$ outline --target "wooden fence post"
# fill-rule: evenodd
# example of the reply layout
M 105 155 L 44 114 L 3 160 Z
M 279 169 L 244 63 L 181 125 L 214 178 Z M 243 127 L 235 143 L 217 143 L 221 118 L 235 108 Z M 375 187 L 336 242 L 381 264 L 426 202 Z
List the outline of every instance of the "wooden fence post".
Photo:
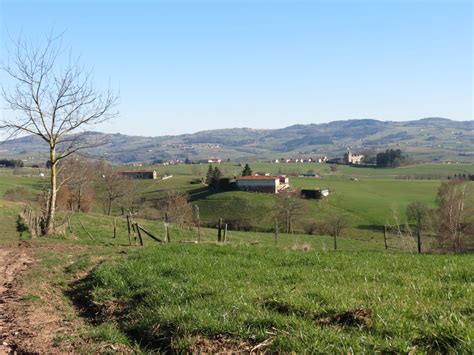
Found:
M 135 246 L 137 243 L 137 234 L 138 234 L 136 226 L 134 221 L 132 219 L 131 224 L 133 236 L 133 241 Z
M 164 242 L 163 241 L 151 233 L 151 232 L 139 225 L 137 225 L 139 229 L 151 238 L 160 243 Z
M 140 244 L 142 246 L 144 245 L 142 237 L 140 230 L 140 229 L 137 223 L 134 224 L 137 232 Z
M 224 242 L 227 242 L 227 238 L 228 226 L 226 223 L 224 226 Z
M 274 241 L 275 246 L 278 246 L 278 235 L 279 233 L 278 220 L 279 219 L 275 218 L 274 225 L 274 227 L 275 231 L 274 229 L 275 236 Z
M 113 223 L 113 238 L 116 239 L 116 219 L 114 216 Z
M 193 209 L 195 220 L 197 225 L 198 241 L 199 243 L 201 240 L 200 221 L 200 215 L 199 206 L 196 204 L 193 205 Z
M 165 214 L 165 221 L 164 225 L 165 231 L 165 242 L 169 243 L 171 242 L 170 240 L 169 223 L 168 224 L 169 216 L 167 211 Z
M 93 240 L 94 240 L 93 236 L 91 234 L 86 228 L 80 219 L 79 221 L 83 229 L 92 241 Z
M 132 245 L 131 238 L 131 228 L 130 221 L 130 217 L 128 214 L 126 215 L 127 223 L 128 237 L 130 247 Z
M 218 226 L 218 230 L 217 241 L 220 242 L 222 241 L 222 218 L 219 218 Z
M 421 254 L 422 250 L 421 252 L 421 232 L 419 226 L 417 229 L 417 249 L 419 254 Z
M 388 249 L 387 240 L 387 227 L 388 226 L 384 225 L 384 247 L 386 251 Z

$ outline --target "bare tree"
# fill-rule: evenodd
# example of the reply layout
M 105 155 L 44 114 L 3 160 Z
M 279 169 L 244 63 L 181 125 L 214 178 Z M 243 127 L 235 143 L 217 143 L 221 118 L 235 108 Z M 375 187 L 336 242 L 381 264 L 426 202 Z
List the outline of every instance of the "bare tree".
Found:
M 472 192 L 466 182 L 456 181 L 442 183 L 438 191 L 437 201 L 438 207 L 438 235 L 441 247 L 451 249 L 457 252 L 461 252 L 468 238 L 472 238 L 472 235 L 470 235 L 471 227 L 474 222 L 472 207 L 473 201 Z
M 21 39 L 16 42 L 7 62 L 3 69 L 12 80 L 14 86 L 8 89 L 3 88 L 2 95 L 9 109 L 18 114 L 13 118 L 3 118 L 0 123 L 0 129 L 7 133 L 8 139 L 23 134 L 32 134 L 42 139 L 49 148 L 49 159 L 51 167 L 50 181 L 45 218 L 44 234 L 49 234 L 54 231 L 54 224 L 58 187 L 58 163 L 72 154 L 84 149 L 94 147 L 104 142 L 98 142 L 90 137 L 84 130 L 88 127 L 109 119 L 115 115 L 112 110 L 117 101 L 117 97 L 109 90 L 104 95 L 95 90 L 91 82 L 91 75 L 85 71 L 77 62 L 72 60 L 70 55 L 64 62 L 64 47 L 62 43 L 62 36 L 53 37 L 49 36 L 44 44 L 37 45 Z
M 72 156 L 61 161 L 58 167 L 58 198 L 57 205 L 72 211 L 88 212 L 94 199 L 93 183 L 96 177 L 94 164 L 83 157 Z
M 421 241 L 421 233 L 428 228 L 429 224 L 429 212 L 430 214 L 429 208 L 422 202 L 418 201 L 414 202 L 407 206 L 406 213 L 408 220 L 415 223 L 416 234 L 417 236 L 417 248 L 419 254 L 422 250 Z
M 103 161 L 100 161 L 97 168 L 99 175 L 96 188 L 98 196 L 101 201 L 104 208 L 104 213 L 111 215 L 113 206 L 121 199 L 127 195 L 131 181 L 118 172 L 113 169 L 110 165 Z
M 341 234 L 343 230 L 349 226 L 351 222 L 351 219 L 349 215 L 343 214 L 333 214 L 327 218 L 327 226 L 329 234 L 333 237 L 334 248 L 336 251 L 337 247 L 337 237 Z
M 275 208 L 275 215 L 279 221 L 284 221 L 285 225 L 285 232 L 288 234 L 294 232 L 294 224 L 297 218 L 301 216 L 304 211 L 304 205 L 302 200 L 301 200 L 299 191 L 295 191 L 285 190 L 277 195 L 276 203 Z
M 158 210 L 161 218 L 165 218 L 167 215 L 168 220 L 175 223 L 177 227 L 182 228 L 186 225 L 192 224 L 194 219 L 193 206 L 188 200 L 187 194 L 183 192 L 175 190 L 167 190 L 164 195 L 157 203 Z

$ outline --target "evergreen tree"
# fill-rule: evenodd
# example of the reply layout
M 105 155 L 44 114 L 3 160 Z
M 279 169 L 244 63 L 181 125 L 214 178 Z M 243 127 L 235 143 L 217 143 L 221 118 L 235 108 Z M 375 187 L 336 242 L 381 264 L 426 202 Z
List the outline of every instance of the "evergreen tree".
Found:
M 252 175 L 252 171 L 249 165 L 250 164 L 246 164 L 242 172 L 242 176 L 250 176 Z
M 211 166 L 208 172 L 209 175 L 210 173 L 210 178 L 208 184 L 209 188 L 213 190 L 218 190 L 219 188 L 219 183 L 222 178 L 222 173 L 218 167 L 216 166 L 213 170 Z
M 216 183 L 217 182 L 222 178 L 222 173 L 218 167 L 217 166 L 214 168 L 213 175 L 213 179 Z
M 214 172 L 211 164 L 210 164 L 207 172 L 205 182 L 207 185 L 211 185 L 213 178 Z

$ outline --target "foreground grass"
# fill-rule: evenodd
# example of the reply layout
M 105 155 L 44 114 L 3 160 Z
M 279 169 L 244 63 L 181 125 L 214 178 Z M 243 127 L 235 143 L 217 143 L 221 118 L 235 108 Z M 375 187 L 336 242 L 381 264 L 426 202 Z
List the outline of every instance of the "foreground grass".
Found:
M 87 285 L 94 303 L 102 306 L 106 325 L 114 325 L 114 329 L 131 342 L 138 342 L 144 350 L 177 351 L 207 349 L 215 342 L 225 343 L 228 348 L 239 349 L 245 344 L 251 347 L 264 341 L 270 351 L 310 351 L 319 352 L 356 351 L 407 352 L 414 349 L 431 352 L 469 352 L 472 348 L 473 325 L 472 290 L 474 263 L 472 256 L 387 254 L 375 252 L 301 252 L 249 246 L 185 245 L 168 245 L 135 251 L 125 260 L 105 262 L 93 272 Z

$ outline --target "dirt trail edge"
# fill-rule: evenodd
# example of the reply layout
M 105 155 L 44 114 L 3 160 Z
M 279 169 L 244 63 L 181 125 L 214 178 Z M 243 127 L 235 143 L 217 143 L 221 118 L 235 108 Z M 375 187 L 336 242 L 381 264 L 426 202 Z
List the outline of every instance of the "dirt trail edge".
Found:
M 27 248 L 21 246 L 15 247 L 0 247 L 0 354 L 7 354 L 16 352 L 15 338 L 22 330 L 17 328 L 15 316 L 12 310 L 19 301 L 17 292 L 15 286 L 15 282 L 18 275 L 30 267 L 34 261 Z

